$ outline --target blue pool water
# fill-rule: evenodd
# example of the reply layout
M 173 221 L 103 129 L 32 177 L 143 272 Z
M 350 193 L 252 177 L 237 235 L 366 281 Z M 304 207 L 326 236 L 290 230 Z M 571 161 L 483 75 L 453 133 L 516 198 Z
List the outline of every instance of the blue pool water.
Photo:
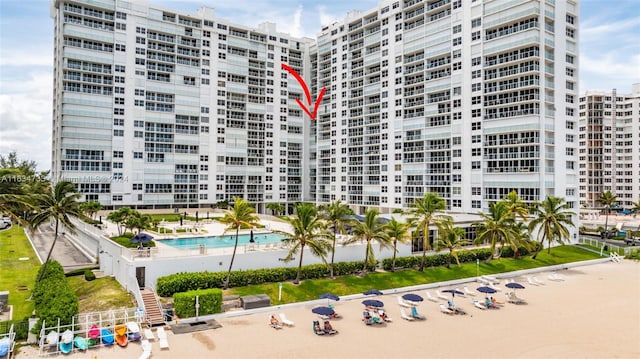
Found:
M 204 245 L 208 248 L 214 248 L 233 247 L 235 242 L 235 234 L 228 234 L 223 236 L 207 237 L 183 238 L 162 240 L 161 243 L 180 249 L 197 249 L 200 245 Z M 267 233 L 254 234 L 254 240 L 257 244 L 274 243 L 279 242 L 284 238 L 281 234 Z M 238 245 L 241 246 L 250 243 L 250 234 L 240 234 L 238 238 Z

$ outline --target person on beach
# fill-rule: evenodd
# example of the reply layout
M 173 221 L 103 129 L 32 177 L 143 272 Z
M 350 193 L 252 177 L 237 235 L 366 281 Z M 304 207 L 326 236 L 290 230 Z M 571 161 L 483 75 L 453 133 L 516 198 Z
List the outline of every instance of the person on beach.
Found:
M 327 334 L 333 334 L 337 333 L 337 331 L 333 329 L 329 321 L 327 319 L 324 323 L 324 332 Z
M 275 329 L 279 329 L 283 328 L 282 324 L 279 322 L 275 316 L 275 315 L 272 314 L 270 320 L 270 325 Z

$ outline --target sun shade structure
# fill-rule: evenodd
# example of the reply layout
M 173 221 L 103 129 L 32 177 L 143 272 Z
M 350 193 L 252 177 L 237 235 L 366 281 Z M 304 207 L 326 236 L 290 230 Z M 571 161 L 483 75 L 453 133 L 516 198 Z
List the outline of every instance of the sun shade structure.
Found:
M 410 293 L 402 295 L 402 299 L 413 302 L 422 302 L 424 298 L 416 294 Z
M 323 316 L 332 316 L 335 312 L 334 310 L 328 307 L 317 307 L 312 309 L 312 313 L 317 314 Z
M 477 290 L 482 293 L 486 293 L 491 294 L 498 292 L 494 289 L 489 287 L 484 286 L 482 287 L 478 287 Z
M 362 294 L 367 295 L 382 295 L 384 294 L 380 291 L 376 289 L 371 289 L 366 291 Z
M 378 307 L 376 308 L 384 307 L 384 303 L 383 302 L 378 300 L 374 300 L 370 299 L 371 300 L 365 300 L 361 303 L 364 304 L 365 306 L 374 307 Z
M 131 238 L 131 242 L 134 243 L 147 243 L 151 241 L 154 237 L 149 234 L 142 232 L 135 235 L 135 236 Z

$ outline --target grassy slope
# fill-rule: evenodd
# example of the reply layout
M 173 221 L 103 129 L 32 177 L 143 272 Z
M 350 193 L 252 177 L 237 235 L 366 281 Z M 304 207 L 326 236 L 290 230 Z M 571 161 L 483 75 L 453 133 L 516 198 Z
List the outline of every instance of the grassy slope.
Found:
M 90 281 L 86 281 L 82 275 L 68 278 L 70 286 L 72 287 L 79 298 L 79 312 L 83 313 L 105 311 L 113 309 L 135 307 L 133 299 L 115 279 L 110 277 L 105 277 Z
M 9 229 L 0 231 L 0 291 L 9 291 L 9 305 L 13 305 L 13 319 L 20 319 L 30 316 L 34 308 L 34 303 L 28 299 L 31 295 L 40 264 L 35 253 L 24 232 L 22 227 L 15 225 Z M 30 260 L 20 261 L 19 258 L 28 258 Z M 19 288 L 24 289 L 26 286 L 27 290 L 19 290 Z
M 278 301 L 278 283 L 270 283 L 229 289 L 228 294 L 242 295 L 265 294 L 270 296 L 273 304 L 282 304 L 317 299 L 320 294 L 328 292 L 340 295 L 357 294 L 373 288 L 381 290 L 472 277 L 476 277 L 476 263 L 466 263 L 458 267 L 453 264 L 450 270 L 445 267 L 429 268 L 422 272 L 415 270 L 404 270 L 393 273 L 389 272 L 372 273 L 363 277 L 351 276 L 329 279 L 310 280 L 304 281 L 298 286 L 288 282 L 283 284 L 282 301 Z M 480 262 L 479 275 L 485 275 L 580 261 L 600 258 L 597 254 L 586 251 L 575 246 L 563 246 L 561 247 L 553 248 L 550 255 L 545 250 L 539 254 L 536 260 L 531 259 L 530 256 L 516 260 L 508 258 L 494 260 L 489 263 Z

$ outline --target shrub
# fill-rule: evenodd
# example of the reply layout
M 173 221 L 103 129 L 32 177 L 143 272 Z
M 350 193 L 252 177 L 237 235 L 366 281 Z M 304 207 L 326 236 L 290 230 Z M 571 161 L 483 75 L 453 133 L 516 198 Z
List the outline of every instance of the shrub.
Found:
M 88 281 L 92 281 L 96 279 L 96 277 L 92 270 L 88 269 L 84 271 L 85 280 Z
M 75 276 L 84 275 L 86 270 L 100 269 L 99 268 L 99 266 L 92 266 L 92 267 L 76 269 L 68 272 L 66 273 L 65 274 L 66 277 L 71 277 Z
M 481 248 L 477 249 L 457 251 L 458 257 L 461 263 L 469 262 L 473 262 L 477 260 L 485 260 L 491 256 L 490 250 L 485 248 Z M 446 265 L 449 261 L 450 253 L 441 253 L 439 254 L 431 255 L 426 257 L 425 262 L 425 267 L 432 267 Z M 396 268 L 417 268 L 421 261 L 421 256 L 415 255 L 416 256 L 400 257 L 396 257 Z M 391 270 L 392 258 L 387 258 L 382 261 L 383 268 L 386 270 Z
M 196 296 L 198 296 L 198 302 L 199 306 L 198 315 L 205 315 L 219 313 L 222 311 L 222 290 L 215 288 L 211 289 L 197 290 L 173 294 L 173 299 L 174 309 L 177 316 L 182 318 L 195 317 L 196 313 L 195 310 Z
M 39 333 L 43 321 L 50 324 L 57 323 L 60 319 L 60 325 L 64 325 L 71 324 L 73 316 L 77 315 L 79 310 L 79 303 L 77 295 L 69 285 L 65 276 L 61 265 L 56 261 L 50 261 L 44 274 L 41 280 L 35 283 L 34 289 L 32 293 L 36 315 L 40 318 L 33 329 L 33 333 Z M 45 266 L 42 266 L 39 271 L 40 274 Z
M 200 289 L 217 288 L 222 288 L 226 276 L 226 272 L 211 272 L 210 271 L 189 273 L 183 272 L 161 277 L 157 279 L 157 294 L 163 297 L 169 297 L 177 293 Z M 292 267 L 286 268 L 273 268 L 250 270 L 244 270 L 232 271 L 229 282 L 229 287 L 235 287 L 267 283 L 288 281 L 296 278 L 298 268 Z M 314 279 L 327 277 L 329 274 L 329 270 L 327 266 L 323 264 L 316 264 L 302 267 L 301 275 L 302 279 Z M 363 267 L 364 262 L 343 262 L 334 264 L 334 273 L 337 275 L 348 275 L 357 273 L 361 271 Z M 369 270 L 376 269 L 373 265 Z

